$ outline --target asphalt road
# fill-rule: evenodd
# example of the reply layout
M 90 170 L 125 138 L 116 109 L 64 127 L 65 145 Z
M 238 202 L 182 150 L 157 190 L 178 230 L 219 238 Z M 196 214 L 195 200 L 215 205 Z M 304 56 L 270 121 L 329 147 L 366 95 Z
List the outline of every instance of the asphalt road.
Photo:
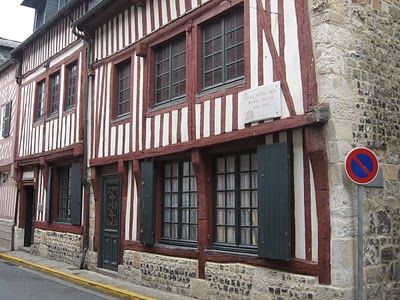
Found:
M 117 298 L 95 292 L 73 284 L 54 278 L 48 276 L 22 267 L 11 264 L 0 259 L 0 300 L 22 300 L 26 299 L 49 300 L 86 300 L 105 299 L 112 300 Z

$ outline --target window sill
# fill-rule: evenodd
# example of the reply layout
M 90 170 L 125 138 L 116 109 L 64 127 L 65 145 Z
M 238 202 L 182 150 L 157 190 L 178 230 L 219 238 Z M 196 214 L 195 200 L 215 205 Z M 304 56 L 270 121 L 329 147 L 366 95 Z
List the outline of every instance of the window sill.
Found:
M 155 105 L 152 107 L 148 108 L 147 113 L 146 111 L 146 116 L 152 116 L 173 110 L 178 109 L 186 105 L 186 97 L 182 98 L 181 98 L 171 101 L 170 101 Z
M 73 225 L 69 223 L 59 223 L 58 221 L 54 221 L 54 223 L 49 223 L 40 221 L 36 221 L 35 223 L 34 221 L 34 228 L 40 229 L 43 230 L 61 232 L 66 233 L 70 233 L 79 235 L 82 234 L 82 226 L 80 225 Z
M 197 242 L 184 241 L 176 240 L 161 239 L 157 245 L 167 247 L 171 247 L 176 248 L 174 247 L 179 247 L 183 249 L 197 249 Z
M 216 98 L 224 96 L 230 94 L 237 93 L 247 88 L 245 83 L 245 79 L 243 78 L 239 78 L 239 79 L 226 83 L 207 88 L 200 91 L 196 96 L 196 103 L 200 103 L 210 99 L 211 98 Z
M 33 122 L 33 127 L 40 126 L 38 125 L 43 125 L 44 123 L 44 117 L 41 117 L 39 118 L 34 121 Z
M 54 120 L 58 118 L 58 112 L 58 111 L 51 114 L 46 118 L 46 122 L 49 121 L 50 121 Z
M 212 250 L 212 251 L 216 251 L 222 253 L 228 253 L 234 255 L 242 255 L 253 256 L 257 256 L 258 250 L 258 248 L 252 247 L 243 247 L 224 245 L 218 244 L 214 244 Z
M 128 122 L 130 117 L 130 113 L 126 113 L 126 114 L 119 116 L 110 123 L 113 125 L 117 125 L 122 124 Z
M 71 106 L 67 108 L 63 111 L 63 116 L 65 116 L 69 115 L 73 113 L 75 113 L 76 109 L 76 107 L 75 106 Z

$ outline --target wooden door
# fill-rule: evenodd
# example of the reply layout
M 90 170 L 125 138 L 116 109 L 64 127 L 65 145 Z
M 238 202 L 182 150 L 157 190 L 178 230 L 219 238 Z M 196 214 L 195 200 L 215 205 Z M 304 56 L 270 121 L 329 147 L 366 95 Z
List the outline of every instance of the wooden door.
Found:
M 120 234 L 121 197 L 121 193 L 120 182 L 118 176 L 114 176 L 110 177 L 104 177 L 103 180 L 102 214 L 101 225 L 102 228 L 101 233 L 102 237 L 101 239 L 102 243 L 101 260 L 101 267 L 108 269 L 117 271 L 119 260 Z

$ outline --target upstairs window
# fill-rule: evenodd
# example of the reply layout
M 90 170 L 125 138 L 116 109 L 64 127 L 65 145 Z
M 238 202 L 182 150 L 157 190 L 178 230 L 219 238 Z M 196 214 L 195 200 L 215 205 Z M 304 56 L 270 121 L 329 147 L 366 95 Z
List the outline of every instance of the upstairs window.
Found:
M 234 81 L 243 78 L 244 74 L 244 12 L 242 7 L 238 7 L 213 20 L 202 27 L 202 73 L 203 89 L 209 88 Z
M 75 62 L 67 66 L 66 71 L 67 82 L 66 91 L 67 91 L 66 98 L 65 109 L 67 109 L 73 107 L 77 102 L 78 77 L 78 69 L 77 62 Z
M 1 109 L 2 131 L 2 136 L 3 138 L 7 138 L 10 134 L 11 116 L 11 114 L 12 102 L 8 102 L 7 104 L 3 105 Z
M 50 76 L 50 101 L 49 106 L 50 104 L 49 110 L 49 114 L 51 115 L 58 112 L 60 96 L 60 73 L 53 74 L 55 75 Z
M 117 65 L 116 70 L 117 68 L 117 83 L 118 87 L 117 104 L 117 113 L 116 118 L 127 114 L 130 112 L 130 96 L 131 92 L 130 81 L 131 76 L 130 75 L 130 61 L 128 60 Z
M 186 40 L 183 36 L 175 39 L 157 47 L 154 51 L 155 59 L 155 104 L 159 104 L 177 99 L 184 96 L 186 91 Z
M 45 107 L 46 91 L 46 84 L 44 79 L 37 84 L 37 92 L 36 111 L 36 120 L 37 120 L 41 119 L 44 115 L 45 111 Z

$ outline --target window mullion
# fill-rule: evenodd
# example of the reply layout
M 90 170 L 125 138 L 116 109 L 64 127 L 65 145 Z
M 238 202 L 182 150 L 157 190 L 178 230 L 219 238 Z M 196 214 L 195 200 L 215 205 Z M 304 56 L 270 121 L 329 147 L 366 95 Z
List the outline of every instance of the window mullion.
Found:
M 170 43 L 169 46 L 169 65 L 168 70 L 169 68 L 168 77 L 168 99 L 171 100 L 172 81 L 172 43 Z M 178 175 L 179 177 L 179 174 Z M 179 182 L 179 179 L 178 180 Z
M 226 61 L 225 37 L 225 17 L 222 18 L 221 27 L 222 25 L 221 32 L 221 51 L 222 59 L 221 57 L 222 65 L 222 82 L 224 83 L 226 80 Z
M 178 163 L 178 239 L 181 240 L 182 236 L 182 170 L 182 165 L 180 160 Z
M 239 155 L 236 155 L 235 158 L 235 208 L 236 220 L 235 224 L 236 238 L 236 246 L 240 245 L 240 221 L 241 223 L 240 216 L 241 211 L 240 200 L 240 164 Z

